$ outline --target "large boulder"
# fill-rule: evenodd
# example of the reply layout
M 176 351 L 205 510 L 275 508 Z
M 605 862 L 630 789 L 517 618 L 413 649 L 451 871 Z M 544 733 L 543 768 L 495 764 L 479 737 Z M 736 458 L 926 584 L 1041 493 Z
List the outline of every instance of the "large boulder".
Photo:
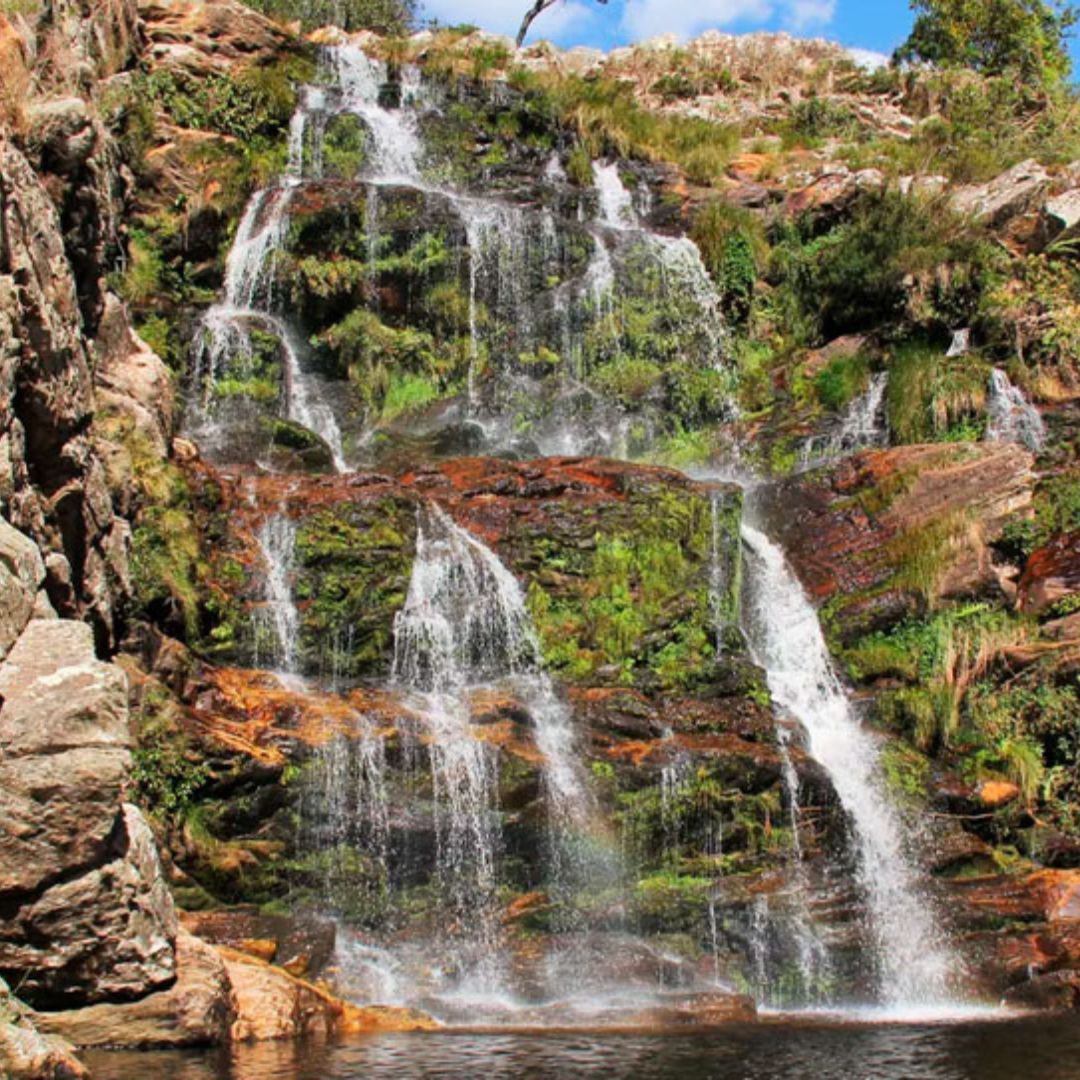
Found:
M 0 807 L 0 895 L 33 893 L 77 869 L 101 863 L 111 843 L 130 762 L 126 677 L 119 668 L 96 660 L 90 628 L 86 624 L 59 620 L 36 620 L 28 626 L 0 670 Z
M 152 833 L 136 807 L 125 806 L 117 824 L 106 863 L 68 881 L 62 881 L 27 901 L 12 906 L 12 916 L 0 929 L 0 970 L 19 979 L 20 993 L 31 1003 L 47 1009 L 91 1002 L 135 998 L 172 983 L 176 975 L 175 949 L 176 911 L 162 873 Z
M 0 669 L 0 896 L 6 915 L 0 927 L 0 972 L 15 982 L 26 1001 L 46 1007 L 138 996 L 173 981 L 176 913 L 162 875 L 152 834 L 138 810 L 122 803 L 131 763 L 126 677 L 119 667 L 96 660 L 91 630 L 86 624 L 55 620 L 32 620 Z
M 176 938 L 176 982 L 170 987 L 134 1002 L 95 1005 L 73 1010 L 38 1014 L 36 1020 L 40 1030 L 59 1035 L 81 1047 L 115 1046 L 150 1047 L 221 1044 L 227 1041 L 236 1016 L 231 985 L 224 961 L 213 946 L 181 930 Z
M 1003 226 L 1011 219 L 1037 208 L 1051 183 L 1049 174 L 1037 161 L 1029 159 L 1015 165 L 986 184 L 964 186 L 953 193 L 952 204 L 956 210 L 971 215 L 993 227 Z

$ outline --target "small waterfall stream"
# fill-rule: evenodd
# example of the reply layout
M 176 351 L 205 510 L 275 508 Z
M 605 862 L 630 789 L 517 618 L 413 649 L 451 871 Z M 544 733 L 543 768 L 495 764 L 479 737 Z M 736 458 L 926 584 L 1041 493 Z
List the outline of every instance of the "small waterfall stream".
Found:
M 756 528 L 744 523 L 743 537 L 747 555 L 745 626 L 754 659 L 765 669 L 774 701 L 801 724 L 806 733 L 808 752 L 824 767 L 852 824 L 858 858 L 860 883 L 866 896 L 879 976 L 878 1000 L 898 1011 L 941 1008 L 950 1002 L 950 974 L 958 970 L 921 892 L 906 847 L 906 830 L 900 817 L 883 792 L 883 782 L 877 771 L 877 750 L 872 738 L 860 725 L 832 667 L 817 616 L 788 566 L 781 550 Z
M 805 469 L 828 462 L 861 449 L 888 445 L 889 433 L 885 405 L 885 397 L 888 386 L 888 372 L 883 372 L 872 375 L 868 388 L 849 403 L 835 428 L 829 434 L 808 438 L 802 447 L 801 464 Z
M 296 524 L 283 514 L 277 514 L 266 519 L 255 536 L 266 566 L 264 606 L 260 614 L 261 632 L 258 636 L 270 642 L 269 655 L 264 657 L 256 642 L 256 662 L 273 670 L 284 679 L 298 675 L 297 647 L 299 636 L 299 613 L 293 600 L 291 577 L 293 573 L 296 537 Z
M 990 441 L 1017 442 L 1037 453 L 1046 442 L 1046 429 L 1040 413 L 1000 368 L 996 368 L 991 372 L 986 439 Z

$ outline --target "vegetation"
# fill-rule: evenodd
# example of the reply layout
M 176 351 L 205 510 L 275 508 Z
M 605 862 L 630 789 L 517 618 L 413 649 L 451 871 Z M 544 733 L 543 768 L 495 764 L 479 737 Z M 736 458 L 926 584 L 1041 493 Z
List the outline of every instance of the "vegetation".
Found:
M 912 7 L 918 14 L 911 34 L 894 56 L 897 61 L 923 60 L 942 66 L 964 66 L 986 75 L 1015 77 L 1028 88 L 1041 92 L 1055 88 L 1067 78 L 1072 68 L 1066 39 L 1078 16 L 1075 7 L 1056 0 L 913 0 Z
M 402 34 L 413 26 L 417 7 L 416 0 L 250 0 L 250 6 L 272 18 L 285 22 L 298 20 L 305 31 L 329 25 L 338 26 L 347 31 L 369 30 L 386 34 Z

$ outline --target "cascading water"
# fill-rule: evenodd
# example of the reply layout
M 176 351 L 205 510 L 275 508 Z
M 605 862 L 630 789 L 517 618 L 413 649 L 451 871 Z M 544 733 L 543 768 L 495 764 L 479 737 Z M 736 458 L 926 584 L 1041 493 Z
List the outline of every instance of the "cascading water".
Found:
M 645 229 L 641 223 L 632 194 L 625 187 L 616 164 L 593 162 L 593 169 L 601 216 L 600 221 L 607 229 L 628 234 L 633 240 L 645 244 L 659 265 L 663 282 L 663 290 L 669 294 L 678 289 L 687 292 L 698 312 L 699 327 L 705 338 L 708 365 L 719 371 L 726 366 L 728 331 L 723 316 L 721 298 L 702 260 L 699 248 L 687 237 L 669 237 Z
M 921 892 L 906 849 L 906 831 L 899 814 L 886 798 L 877 768 L 877 752 L 873 739 L 860 725 L 833 669 L 815 612 L 786 563 L 783 553 L 763 533 L 744 523 L 743 538 L 747 554 L 745 628 L 754 658 L 765 670 L 774 701 L 805 728 L 808 751 L 825 769 L 853 826 L 860 883 L 866 897 L 879 981 L 878 1000 L 898 1011 L 942 1008 L 950 1003 L 950 976 L 958 970 Z
M 298 646 L 300 619 L 293 597 L 291 580 L 294 568 L 296 533 L 295 523 L 283 514 L 275 514 L 264 521 L 255 536 L 266 567 L 264 604 L 260 612 L 256 645 L 256 663 L 262 666 L 269 666 L 281 676 L 287 678 L 298 674 Z M 265 653 L 260 647 L 261 641 L 268 641 L 269 646 Z
M 874 373 L 866 391 L 855 398 L 847 407 L 837 427 L 828 435 L 807 439 L 802 450 L 802 464 L 804 468 L 831 461 L 858 450 L 887 444 L 889 435 L 885 404 L 885 397 L 888 386 L 888 373 Z
M 1046 428 L 1040 414 L 1019 388 L 1012 384 L 1005 372 L 996 368 L 991 372 L 986 439 L 990 441 L 1017 442 L 1036 452 L 1042 448 L 1046 440 Z
M 584 827 L 589 813 L 590 799 L 574 753 L 574 738 L 569 716 L 539 664 L 539 649 L 518 583 L 489 548 L 453 522 L 440 508 L 431 505 L 421 512 L 416 556 L 405 605 L 394 621 L 395 646 L 392 683 L 403 692 L 427 732 L 436 805 L 439 876 L 461 933 L 483 964 L 480 983 L 488 990 L 498 978 L 493 966 L 498 936 L 494 899 L 497 840 L 493 824 L 495 777 L 491 749 L 473 734 L 470 724 L 470 694 L 480 687 L 508 678 L 531 716 L 538 748 L 543 755 L 545 787 L 557 822 Z

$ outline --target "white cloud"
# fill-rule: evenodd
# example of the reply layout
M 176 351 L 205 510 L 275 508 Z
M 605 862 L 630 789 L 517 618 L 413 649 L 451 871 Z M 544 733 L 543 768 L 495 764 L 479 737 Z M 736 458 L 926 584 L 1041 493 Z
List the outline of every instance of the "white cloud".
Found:
M 774 11 L 772 0 L 628 0 L 621 25 L 634 40 L 672 33 L 681 38 L 688 38 L 709 27 L 723 28 L 739 21 L 766 21 Z
M 529 5 L 527 0 L 518 3 L 513 0 L 424 0 L 424 14 L 448 25 L 465 23 L 475 25 L 487 31 L 514 36 Z M 583 0 L 562 0 L 536 18 L 530 33 L 530 40 L 547 37 L 560 37 L 582 29 L 596 16 Z
M 846 50 L 856 64 L 868 71 L 874 71 L 887 66 L 890 62 L 890 57 L 886 54 L 872 50 L 854 47 L 850 47 Z
M 824 26 L 831 22 L 835 14 L 836 0 L 789 0 L 782 7 L 782 17 L 786 26 L 797 31 L 809 28 Z
M 774 19 L 790 30 L 803 31 L 828 25 L 835 13 L 836 0 L 627 0 L 621 26 L 633 40 L 671 33 L 681 38 L 689 38 L 709 28 L 726 28 L 736 24 L 762 25 Z

